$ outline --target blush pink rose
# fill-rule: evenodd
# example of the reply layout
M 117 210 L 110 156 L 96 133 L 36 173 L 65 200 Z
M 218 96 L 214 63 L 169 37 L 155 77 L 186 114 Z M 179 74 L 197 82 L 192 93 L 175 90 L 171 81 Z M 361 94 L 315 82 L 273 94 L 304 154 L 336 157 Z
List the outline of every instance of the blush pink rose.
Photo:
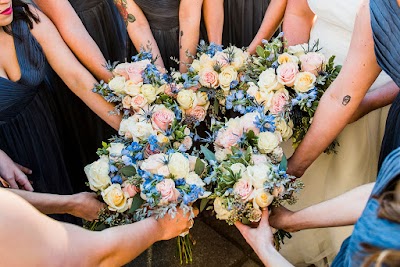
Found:
M 134 111 L 138 112 L 140 110 L 145 107 L 148 103 L 147 99 L 141 94 L 140 94 L 132 98 L 130 103 Z
M 243 200 L 246 201 L 249 199 L 253 192 L 253 187 L 250 181 L 250 180 L 241 178 L 234 186 L 234 188 L 233 192 L 237 195 Z
M 235 146 L 240 139 L 240 135 L 236 134 L 230 129 L 223 129 L 219 131 L 219 132 L 216 139 L 215 144 L 223 148 L 230 148 L 233 146 Z
M 272 103 L 270 109 L 269 109 L 271 113 L 276 115 L 283 111 L 284 108 L 287 104 L 289 99 L 287 93 L 286 93 L 283 91 L 277 91 L 272 98 Z
M 325 59 L 324 55 L 320 53 L 315 52 L 311 52 L 304 55 L 300 56 L 301 68 L 302 71 L 306 72 L 310 72 L 317 76 L 319 71 L 323 71 Z
M 206 68 L 199 72 L 200 77 L 199 80 L 200 84 L 206 87 L 216 88 L 219 84 L 219 75 L 217 72 L 210 68 Z
M 141 69 L 139 69 L 134 66 L 130 66 L 126 68 L 127 74 L 128 72 L 129 80 L 136 84 L 143 82 L 142 73 L 143 75 L 143 70 Z
M 131 105 L 132 98 L 129 96 L 125 96 L 122 102 L 123 106 L 123 108 L 128 109 L 130 109 Z
M 298 65 L 295 63 L 289 62 L 291 63 L 285 63 L 281 65 L 277 68 L 277 77 L 278 81 L 282 84 L 290 87 L 293 86 L 295 81 L 296 75 L 299 71 L 298 69 Z
M 256 112 L 251 112 L 253 113 L 248 113 L 243 116 L 240 120 L 240 125 L 243 129 L 244 133 L 245 132 L 253 131 L 256 135 L 260 133 L 260 132 L 259 128 L 255 125 L 256 117 L 260 115 Z
M 186 114 L 187 116 L 195 118 L 196 120 L 200 122 L 204 121 L 205 117 L 206 117 L 207 113 L 206 109 L 202 106 L 196 106 L 196 107 L 186 110 Z
M 221 67 L 227 66 L 229 64 L 227 55 L 224 52 L 220 51 L 218 52 L 214 55 L 213 59 L 217 65 L 219 65 Z
M 165 179 L 156 185 L 156 190 L 160 193 L 161 197 L 160 202 L 161 205 L 165 205 L 169 203 L 172 203 L 177 201 L 180 195 L 179 191 L 175 188 L 175 184 L 173 180 L 171 179 Z
M 130 198 L 133 198 L 140 190 L 134 185 L 128 183 L 124 183 L 123 186 L 122 190 L 123 192 L 128 194 Z
M 152 123 L 154 128 L 162 131 L 166 131 L 172 123 L 175 118 L 175 116 L 174 112 L 165 108 L 163 108 L 154 112 L 152 116 Z
M 115 68 L 113 72 L 114 75 L 117 76 L 121 76 L 125 77 L 126 80 L 130 79 L 129 78 L 129 76 L 126 70 L 126 67 L 131 63 L 120 63 L 122 64 L 118 64 Z
M 173 91 L 177 92 L 178 90 L 177 91 L 177 86 L 174 84 L 166 84 L 164 89 L 164 93 L 169 96 L 175 98 L 177 97 L 177 93 L 173 93 Z

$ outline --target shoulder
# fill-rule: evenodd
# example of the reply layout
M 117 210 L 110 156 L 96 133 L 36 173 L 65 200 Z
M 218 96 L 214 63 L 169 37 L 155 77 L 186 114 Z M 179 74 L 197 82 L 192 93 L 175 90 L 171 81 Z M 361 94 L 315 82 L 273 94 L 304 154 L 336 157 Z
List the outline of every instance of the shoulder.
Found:
M 29 9 L 33 15 L 34 14 L 38 19 L 39 20 L 37 22 L 33 21 L 33 27 L 31 30 L 32 34 L 39 40 L 45 38 L 43 37 L 49 34 L 56 29 L 53 23 L 52 22 L 44 13 L 34 6 L 29 4 Z

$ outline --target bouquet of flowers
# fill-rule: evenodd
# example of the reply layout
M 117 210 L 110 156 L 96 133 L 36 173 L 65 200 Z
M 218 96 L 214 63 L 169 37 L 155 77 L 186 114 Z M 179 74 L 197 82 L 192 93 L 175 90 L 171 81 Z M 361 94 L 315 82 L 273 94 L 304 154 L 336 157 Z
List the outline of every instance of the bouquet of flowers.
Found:
M 230 46 L 224 49 L 220 46 L 212 43 L 209 45 L 202 41 L 198 47 L 196 56 L 193 56 L 193 62 L 188 65 L 189 69 L 187 73 L 181 74 L 176 72 L 172 74 L 176 85 L 186 88 L 194 88 L 201 92 L 205 92 L 211 103 L 210 114 L 214 117 L 218 117 L 219 112 L 225 113 L 225 99 L 232 89 L 234 89 L 240 86 L 242 74 L 244 73 L 249 54 L 243 50 L 234 46 Z
M 265 42 L 263 47 L 257 47 L 257 55 L 252 57 L 248 65 L 246 73 L 246 80 L 248 83 L 246 87 L 246 95 L 249 96 L 242 105 L 248 105 L 249 101 L 264 106 L 269 113 L 282 117 L 289 124 L 293 123 L 293 135 L 292 137 L 294 149 L 301 143 L 311 124 L 320 99 L 324 93 L 337 76 L 342 66 L 334 65 L 334 56 L 326 60 L 325 56 L 321 53 L 317 41 L 314 45 L 306 44 L 284 48 L 283 35 L 281 34 L 270 42 Z M 335 140 L 325 153 L 334 152 L 337 143 Z M 236 98 L 231 102 L 235 103 Z
M 214 210 L 218 219 L 225 220 L 230 224 L 239 221 L 244 223 L 259 222 L 262 214 L 261 210 L 271 205 L 278 205 L 285 201 L 290 204 L 295 202 L 294 193 L 298 192 L 303 186 L 301 181 L 286 173 L 286 159 L 280 146 L 283 131 L 278 129 L 275 124 L 276 118 L 271 115 L 266 115 L 262 108 L 257 111 L 247 113 L 241 117 L 233 118 L 217 127 L 221 128 L 216 132 L 214 144 L 215 154 L 208 153 L 212 172 L 207 178 L 214 182 L 215 188 L 212 197 L 214 201 Z M 281 231 L 275 235 L 277 247 L 288 233 Z

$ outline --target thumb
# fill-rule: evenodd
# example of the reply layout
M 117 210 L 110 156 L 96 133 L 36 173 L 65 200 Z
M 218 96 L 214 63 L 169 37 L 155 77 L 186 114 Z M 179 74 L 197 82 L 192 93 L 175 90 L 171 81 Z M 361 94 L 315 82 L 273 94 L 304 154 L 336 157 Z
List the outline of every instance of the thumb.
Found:
M 238 221 L 234 223 L 234 224 L 240 232 L 243 236 L 244 234 L 244 233 L 248 227 L 248 226 L 245 225 Z
M 262 216 L 260 222 L 259 226 L 267 227 L 271 226 L 269 224 L 269 213 L 268 209 L 266 209 L 262 211 Z

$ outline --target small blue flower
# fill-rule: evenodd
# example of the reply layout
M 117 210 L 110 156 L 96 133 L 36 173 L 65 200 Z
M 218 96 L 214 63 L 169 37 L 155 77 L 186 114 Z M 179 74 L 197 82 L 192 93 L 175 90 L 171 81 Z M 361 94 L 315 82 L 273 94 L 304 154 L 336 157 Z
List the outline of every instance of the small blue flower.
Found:
M 149 139 L 148 137 L 148 142 L 150 146 L 150 150 L 153 151 L 154 151 L 159 148 L 157 137 L 156 135 L 150 135 Z
M 119 175 L 117 175 L 115 176 L 111 179 L 111 182 L 114 184 L 122 184 L 123 182 L 122 177 Z
M 111 164 L 109 166 L 109 171 L 112 173 L 114 173 L 118 171 L 118 168 L 115 166 Z
M 231 90 L 232 89 L 236 87 L 239 83 L 237 80 L 233 80 L 230 85 Z
M 180 186 L 184 186 L 186 183 L 185 179 L 181 178 L 183 179 L 176 179 L 175 181 L 175 185 L 176 187 Z

